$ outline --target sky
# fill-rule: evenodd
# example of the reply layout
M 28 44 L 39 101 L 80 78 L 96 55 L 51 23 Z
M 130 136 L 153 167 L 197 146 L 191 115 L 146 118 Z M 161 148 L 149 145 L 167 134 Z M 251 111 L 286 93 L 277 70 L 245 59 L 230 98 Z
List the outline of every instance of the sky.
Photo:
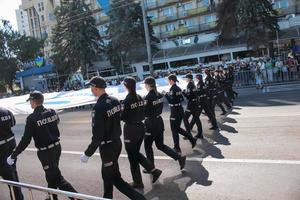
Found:
M 19 8 L 19 5 L 21 5 L 21 0 L 0 0 L 0 18 L 2 19 L 9 20 L 14 29 L 18 30 L 17 29 L 17 24 L 15 10 Z

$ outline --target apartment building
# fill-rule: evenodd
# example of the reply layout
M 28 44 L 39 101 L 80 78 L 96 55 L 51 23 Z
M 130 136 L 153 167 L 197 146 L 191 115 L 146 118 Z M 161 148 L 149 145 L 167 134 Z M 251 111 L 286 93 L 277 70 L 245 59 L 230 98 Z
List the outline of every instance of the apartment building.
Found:
M 30 35 L 29 28 L 29 24 L 28 19 L 27 12 L 23 10 L 20 8 L 15 11 L 16 12 L 16 16 L 17 20 L 18 29 L 21 35 L 28 36 Z

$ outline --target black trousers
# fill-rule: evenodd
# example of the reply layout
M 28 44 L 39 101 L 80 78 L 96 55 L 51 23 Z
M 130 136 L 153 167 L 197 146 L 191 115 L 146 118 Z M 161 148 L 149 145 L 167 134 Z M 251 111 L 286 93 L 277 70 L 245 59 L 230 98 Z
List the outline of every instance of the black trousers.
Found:
M 118 159 L 120 155 L 122 148 L 122 143 L 120 139 L 117 140 L 112 142 L 104 145 L 100 146 L 100 154 L 102 161 L 102 176 L 104 184 L 104 198 L 112 199 L 113 197 L 113 186 L 114 186 L 121 192 L 126 195 L 129 199 L 136 200 L 146 200 L 146 198 L 141 194 L 136 191 L 126 182 L 122 179 L 119 169 Z
M 188 138 L 191 143 L 193 143 L 194 139 L 192 135 L 188 132 L 181 128 L 181 124 L 184 117 L 184 111 L 181 105 L 177 107 L 171 107 L 170 124 L 171 129 L 174 143 L 174 147 L 175 149 L 180 151 L 179 137 L 179 133 L 180 134 Z
M 45 172 L 46 181 L 47 181 L 49 189 L 50 188 L 57 189 L 57 188 L 64 191 L 74 192 L 76 193 L 77 192 L 69 182 L 64 179 L 59 168 L 59 162 L 61 154 L 61 147 L 62 146 L 58 145 L 48 150 L 38 151 L 37 154 L 39 159 L 42 165 Z M 54 199 L 57 199 L 57 195 L 53 195 Z
M 17 182 L 19 181 L 17 172 L 16 167 L 16 161 L 15 164 L 11 166 L 7 164 L 7 159 L 11 154 L 13 150 L 16 146 L 16 141 L 14 140 L 12 140 L 7 143 L 2 145 L 0 145 L 0 176 L 5 180 L 13 181 Z M 16 199 L 17 200 L 23 200 L 24 198 L 20 188 L 16 187 L 13 187 L 14 195 Z M 13 199 L 12 197 L 12 193 L 10 192 L 11 199 Z
M 184 113 L 184 117 L 183 122 L 184 120 L 185 129 L 190 133 L 192 129 L 192 127 L 190 123 L 189 122 L 189 118 L 192 116 L 195 123 L 197 127 L 197 131 L 199 136 L 203 137 L 203 131 L 202 124 L 200 120 L 200 115 L 198 107 L 199 106 L 195 103 L 189 102 L 187 108 Z
M 135 124 L 130 124 L 126 123 L 124 126 L 124 138 L 125 148 L 127 152 L 130 165 L 131 172 L 134 183 L 138 184 L 142 184 L 143 183 L 140 169 L 140 163 L 147 171 L 151 171 L 155 168 L 152 162 L 145 157 L 140 151 L 141 146 L 144 139 L 145 133 L 145 127 L 143 123 Z
M 144 146 L 147 158 L 154 164 L 154 158 L 153 149 L 152 147 L 154 141 L 155 143 L 157 148 L 164 153 L 175 160 L 177 160 L 181 158 L 181 156 L 171 148 L 164 144 L 164 127 L 163 120 L 160 116 L 159 118 L 147 119 L 145 121 L 146 129 L 146 133 L 144 141 Z
M 199 118 L 201 114 L 203 110 L 204 110 L 210 121 L 213 127 L 217 127 L 217 122 L 213 112 L 211 109 L 211 108 L 207 99 L 200 99 L 199 106 L 198 105 L 198 110 Z M 195 121 L 194 116 L 190 124 L 191 128 L 191 130 L 194 126 L 195 125 Z

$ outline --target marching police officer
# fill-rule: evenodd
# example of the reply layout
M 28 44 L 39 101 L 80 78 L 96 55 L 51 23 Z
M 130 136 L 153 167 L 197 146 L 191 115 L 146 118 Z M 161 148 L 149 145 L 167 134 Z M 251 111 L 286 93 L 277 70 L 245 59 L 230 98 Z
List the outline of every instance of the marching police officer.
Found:
M 185 77 L 188 83 L 187 88 L 187 89 L 183 91 L 183 94 L 187 99 L 188 100 L 186 109 L 184 115 L 184 124 L 186 129 L 188 133 L 191 133 L 191 128 L 190 124 L 188 120 L 192 114 L 192 116 L 197 126 L 197 133 L 196 138 L 203 139 L 203 133 L 202 124 L 199 117 L 200 116 L 198 107 L 197 90 L 195 85 L 193 81 L 193 75 L 191 74 L 187 74 Z
M 104 184 L 104 198 L 113 199 L 113 186 L 115 186 L 124 194 L 131 199 L 138 200 L 145 200 L 146 198 L 141 194 L 136 191 L 126 182 L 122 178 L 119 170 L 119 166 L 118 161 L 122 148 L 122 143 L 120 138 L 121 134 L 121 117 L 121 105 L 117 99 L 108 95 L 105 90 L 106 86 L 105 80 L 101 77 L 93 77 L 90 81 L 88 85 L 91 85 L 91 90 L 94 96 L 98 97 L 97 102 L 93 108 L 92 115 L 92 140 L 90 144 L 84 153 L 80 158 L 81 162 L 86 163 L 90 157 L 91 157 L 99 147 L 100 154 L 102 161 L 102 176 Z
M 148 92 L 145 98 L 145 121 L 146 131 L 144 143 L 145 151 L 148 159 L 154 164 L 154 156 L 152 146 L 153 142 L 155 142 L 157 148 L 173 159 L 179 161 L 180 169 L 183 169 L 185 166 L 186 157 L 180 155 L 168 146 L 164 144 L 164 125 L 163 120 L 161 116 L 163 108 L 163 95 L 157 92 L 155 79 L 152 77 L 147 77 L 144 82 L 145 83 L 145 87 Z
M 28 101 L 30 101 L 31 106 L 34 110 L 32 114 L 27 117 L 26 122 L 24 134 L 20 142 L 16 148 L 11 155 L 7 160 L 8 164 L 13 165 L 18 155 L 22 153 L 27 147 L 30 143 L 32 138 L 38 151 L 37 152 L 38 157 L 44 169 L 49 188 L 58 189 L 71 192 L 76 192 L 72 185 L 64 179 L 59 168 L 59 162 L 61 154 L 60 133 L 58 128 L 59 118 L 56 112 L 51 109 L 47 109 L 43 106 L 44 98 L 41 92 L 35 91 L 30 94 Z M 57 199 L 57 195 L 53 195 L 53 199 Z
M 226 111 L 223 105 L 224 104 L 226 105 L 228 109 L 231 109 L 231 106 L 229 101 L 225 95 L 225 78 L 222 73 L 222 70 L 216 70 L 215 75 L 215 82 L 217 91 L 217 95 L 214 102 L 214 107 L 217 104 L 221 109 L 223 111 L 221 115 L 225 115 L 226 113 Z
M 184 116 L 184 111 L 181 103 L 184 99 L 183 98 L 182 91 L 176 84 L 176 82 L 178 82 L 176 75 L 172 74 L 168 76 L 169 85 L 171 86 L 171 87 L 169 92 L 165 94 L 165 96 L 168 102 L 171 109 L 170 119 L 170 123 L 174 144 L 174 148 L 178 153 L 182 153 L 181 152 L 179 141 L 179 134 L 180 134 L 186 137 L 190 142 L 192 146 L 192 148 L 194 148 L 196 144 L 196 138 L 195 140 L 191 134 L 192 133 L 187 132 L 180 127 Z
M 199 109 L 198 113 L 200 116 L 203 110 L 204 110 L 210 121 L 212 125 L 211 130 L 215 130 L 218 129 L 217 122 L 215 117 L 212 112 L 211 108 L 209 104 L 208 93 L 207 88 L 204 82 L 203 81 L 203 77 L 201 74 L 197 74 L 196 77 L 197 81 L 198 79 L 197 85 L 197 89 L 199 105 Z M 194 117 L 191 122 L 191 127 L 193 127 L 195 123 Z
M 124 138 L 125 148 L 127 152 L 129 161 L 133 180 L 132 187 L 139 189 L 144 189 L 139 163 L 149 172 L 153 175 L 153 184 L 158 179 L 162 172 L 161 170 L 155 168 L 153 162 L 149 160 L 140 152 L 140 148 L 144 139 L 145 135 L 145 126 L 143 122 L 145 118 L 144 109 L 144 101 L 141 96 L 136 93 L 136 81 L 133 77 L 129 77 L 124 80 L 124 85 L 128 93 L 128 94 L 122 104 L 122 120 L 125 122 L 124 127 Z
M 11 129 L 15 124 L 16 122 L 13 114 L 8 110 L 1 107 L 0 108 L 0 176 L 5 180 L 13 181 L 18 182 L 18 176 L 16 168 L 16 161 L 13 165 L 9 165 L 6 161 L 7 157 L 9 157 L 13 151 L 16 145 L 14 134 Z M 13 192 L 15 193 L 10 193 L 11 199 L 13 199 L 13 195 L 14 196 L 16 200 L 23 200 L 24 198 L 20 188 L 16 187 L 13 187 Z

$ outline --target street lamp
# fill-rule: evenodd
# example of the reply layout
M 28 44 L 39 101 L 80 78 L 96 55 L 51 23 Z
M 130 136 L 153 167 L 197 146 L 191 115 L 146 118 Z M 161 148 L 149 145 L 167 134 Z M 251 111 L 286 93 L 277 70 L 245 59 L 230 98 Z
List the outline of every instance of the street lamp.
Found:
M 135 3 L 139 3 L 141 4 L 143 19 L 143 23 L 144 27 L 145 37 L 147 49 L 148 62 L 150 71 L 150 73 L 152 76 L 154 72 L 153 68 L 153 64 L 152 55 L 151 46 L 149 30 L 147 16 L 145 6 L 145 1 L 143 0 L 139 0 L 141 1 L 136 0 Z

